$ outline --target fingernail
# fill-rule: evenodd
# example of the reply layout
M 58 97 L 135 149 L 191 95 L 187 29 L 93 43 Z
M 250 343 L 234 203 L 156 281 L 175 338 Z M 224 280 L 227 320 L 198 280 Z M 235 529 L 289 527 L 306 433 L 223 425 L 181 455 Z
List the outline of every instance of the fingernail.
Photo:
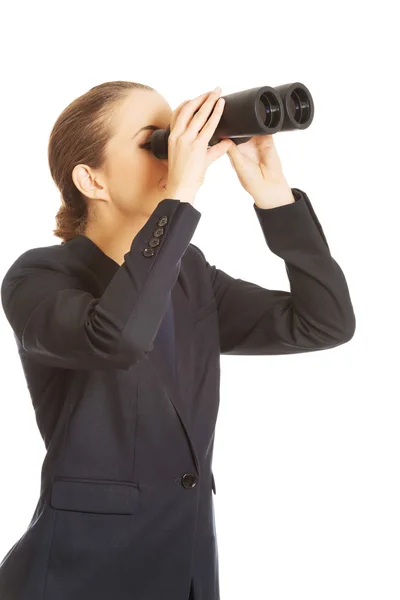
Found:
M 222 88 L 218 86 L 212 91 L 221 91 Z

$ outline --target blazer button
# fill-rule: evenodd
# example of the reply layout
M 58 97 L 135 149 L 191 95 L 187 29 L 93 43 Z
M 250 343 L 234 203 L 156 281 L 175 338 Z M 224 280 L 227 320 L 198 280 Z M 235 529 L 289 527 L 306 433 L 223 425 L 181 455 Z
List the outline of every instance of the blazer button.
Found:
M 149 242 L 148 241 L 149 246 L 154 247 L 159 245 L 160 244 L 160 240 L 157 238 L 153 238 L 155 237 L 151 238 Z
M 189 489 L 195 487 L 197 483 L 197 477 L 195 474 L 191 473 L 187 473 L 182 476 L 182 485 L 187 489 Z
M 164 226 L 168 221 L 168 217 L 166 216 L 162 216 L 164 217 L 161 217 L 157 223 L 160 226 Z
M 142 253 L 146 257 L 150 257 L 154 255 L 155 251 L 153 248 L 145 248 Z
M 164 231 L 163 227 L 161 227 L 159 228 L 153 232 L 153 236 L 158 237 L 160 237 L 164 232 Z

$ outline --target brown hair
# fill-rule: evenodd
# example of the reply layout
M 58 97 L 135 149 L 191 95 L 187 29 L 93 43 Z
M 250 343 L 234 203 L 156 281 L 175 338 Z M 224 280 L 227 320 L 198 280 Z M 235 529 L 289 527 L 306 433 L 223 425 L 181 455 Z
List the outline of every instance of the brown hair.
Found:
M 81 193 L 75 185 L 72 178 L 72 171 L 77 164 L 85 164 L 94 169 L 100 168 L 104 163 L 107 144 L 111 134 L 111 121 L 114 110 L 119 101 L 123 100 L 132 88 L 156 91 L 147 85 L 129 81 L 114 81 L 103 83 L 94 87 L 71 102 L 63 111 L 57 119 L 50 134 L 48 146 L 48 162 L 52 178 L 61 193 L 61 205 L 55 218 L 57 227 L 53 231 L 54 235 L 60 238 L 65 242 L 85 232 L 89 214 L 87 200 Z

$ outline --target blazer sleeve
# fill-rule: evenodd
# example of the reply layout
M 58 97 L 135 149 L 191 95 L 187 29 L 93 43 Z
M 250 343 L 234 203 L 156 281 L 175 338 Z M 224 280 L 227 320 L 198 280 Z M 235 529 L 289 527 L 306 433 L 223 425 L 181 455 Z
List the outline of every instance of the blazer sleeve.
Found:
M 145 359 L 154 346 L 153 342 L 166 312 L 171 291 L 179 275 L 181 258 L 188 246 L 202 214 L 190 204 L 176 199 L 164 199 L 159 203 L 146 223 L 134 238 L 129 251 L 124 255 L 124 261 L 100 298 L 96 298 L 83 289 L 82 282 L 72 269 L 56 263 L 54 256 L 40 248 L 31 249 L 20 256 L 8 270 L 1 284 L 1 297 L 3 309 L 16 337 L 27 355 L 46 365 L 71 369 L 121 368 L 128 369 L 140 360 Z M 149 242 L 159 227 L 163 228 L 153 255 L 149 255 Z
M 257 284 L 234 277 L 208 263 L 202 251 L 195 246 L 202 256 L 210 278 L 218 313 L 221 354 L 236 355 L 275 355 L 299 353 L 333 348 L 350 340 L 355 333 L 355 317 L 345 277 L 338 263 L 333 259 L 323 230 L 306 193 L 297 188 L 291 188 L 296 202 L 271 209 L 263 209 L 253 204 L 254 209 L 269 249 L 284 260 L 291 292 L 264 288 Z

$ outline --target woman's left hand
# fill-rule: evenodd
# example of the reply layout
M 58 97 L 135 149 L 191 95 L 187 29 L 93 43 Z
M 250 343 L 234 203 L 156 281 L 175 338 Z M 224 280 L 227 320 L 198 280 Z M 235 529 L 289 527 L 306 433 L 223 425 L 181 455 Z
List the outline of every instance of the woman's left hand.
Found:
M 274 143 L 273 134 L 254 136 L 247 142 L 237 145 L 231 140 L 230 148 L 227 152 L 231 163 L 237 174 L 242 187 L 252 196 L 256 205 L 262 208 L 271 208 L 295 202 L 293 194 L 283 174 L 280 159 Z

